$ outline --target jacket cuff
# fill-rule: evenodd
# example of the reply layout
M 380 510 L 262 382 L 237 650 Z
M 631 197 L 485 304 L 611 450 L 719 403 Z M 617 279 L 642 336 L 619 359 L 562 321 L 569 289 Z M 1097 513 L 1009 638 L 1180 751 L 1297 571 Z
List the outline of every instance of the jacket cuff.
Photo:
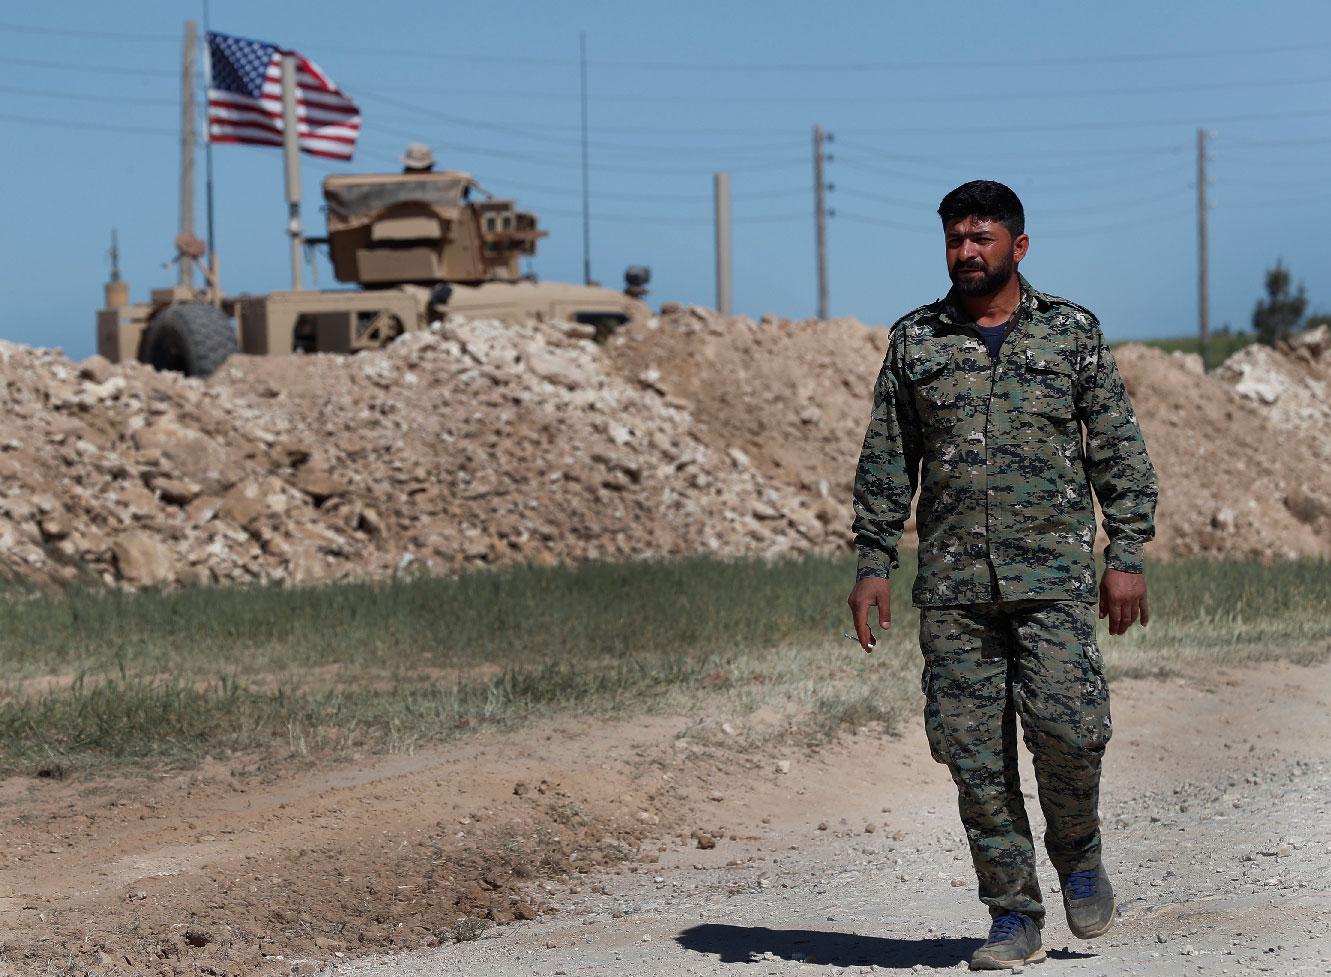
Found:
M 1119 542 L 1111 541 L 1105 549 L 1105 562 L 1106 568 L 1123 572 L 1140 574 L 1144 572 L 1144 555 L 1141 545 L 1136 545 Z
M 858 545 L 858 551 L 857 580 L 868 578 L 889 578 L 890 572 L 897 569 L 899 565 L 895 548 L 885 549 L 863 545 Z

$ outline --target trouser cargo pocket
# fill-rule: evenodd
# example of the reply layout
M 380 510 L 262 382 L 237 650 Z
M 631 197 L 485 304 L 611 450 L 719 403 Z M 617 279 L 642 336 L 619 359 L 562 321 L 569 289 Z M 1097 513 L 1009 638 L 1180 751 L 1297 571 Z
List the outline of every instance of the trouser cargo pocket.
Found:
M 944 764 L 948 764 L 948 754 L 941 713 L 933 685 L 932 668 L 926 663 L 923 668 L 921 679 L 921 690 L 925 697 L 925 730 L 931 754 L 935 761 Z

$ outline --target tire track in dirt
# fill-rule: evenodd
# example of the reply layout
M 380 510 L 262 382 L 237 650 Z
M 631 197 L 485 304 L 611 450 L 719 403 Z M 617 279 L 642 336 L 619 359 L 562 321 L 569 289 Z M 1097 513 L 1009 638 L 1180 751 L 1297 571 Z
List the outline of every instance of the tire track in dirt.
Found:
M 337 964 L 329 971 L 337 977 L 468 975 L 632 975 L 904 972 L 964 967 L 985 924 L 955 807 L 955 794 L 944 769 L 930 762 L 920 731 L 911 727 L 900 740 L 870 742 L 862 736 L 797 765 L 787 777 L 769 775 L 731 783 L 694 820 L 730 824 L 737 838 L 709 851 L 672 847 L 655 867 L 608 876 L 578 892 L 547 885 L 555 916 L 490 932 L 479 940 L 420 953 Z M 1043 972 L 1066 969 L 1079 975 L 1237 973 L 1325 974 L 1331 967 L 1331 820 L 1326 816 L 1331 776 L 1331 666 L 1277 666 L 1220 673 L 1194 680 L 1120 682 L 1115 691 L 1116 739 L 1111 745 L 1104 792 L 1107 859 L 1120 896 L 1121 921 L 1106 937 L 1085 944 L 1070 937 L 1053 893 L 1045 941 L 1052 962 Z M 1032 819 L 1038 835 L 1044 827 L 1032 800 Z M 1042 880 L 1057 881 L 1042 858 Z M 1026 764 L 1027 794 L 1034 781 Z
M 511 733 L 486 732 L 425 755 L 354 760 L 328 768 L 213 762 L 191 772 L 134 781 L 49 782 L 11 779 L 0 785 L 0 972 L 49 974 L 53 965 L 95 974 L 309 974 L 331 966 L 337 977 L 553 974 L 722 974 L 759 960 L 770 974 L 817 967 L 896 969 L 954 967 L 968 955 L 983 924 L 947 771 L 930 761 L 918 724 L 910 722 L 899 739 L 864 733 L 815 752 L 768 735 L 790 717 L 768 716 L 766 727 L 718 716 L 615 721 L 562 720 Z M 1324 972 L 1331 907 L 1331 823 L 1324 814 L 1331 791 L 1331 666 L 1269 665 L 1183 680 L 1122 682 L 1115 690 L 1116 728 L 1104 791 L 1108 860 L 1120 892 L 1124 917 L 1109 937 L 1088 945 L 1073 942 L 1055 911 L 1045 935 L 1054 960 L 1081 973 Z M 485 930 L 478 941 L 460 918 L 517 923 Z M 716 840 L 714 848 L 697 848 L 698 832 Z

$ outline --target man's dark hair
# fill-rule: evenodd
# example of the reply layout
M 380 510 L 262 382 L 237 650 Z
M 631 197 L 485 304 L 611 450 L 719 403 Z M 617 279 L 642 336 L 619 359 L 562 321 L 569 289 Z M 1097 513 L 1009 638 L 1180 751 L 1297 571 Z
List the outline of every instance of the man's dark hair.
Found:
M 1019 198 L 1009 187 L 996 181 L 976 180 L 964 184 L 949 192 L 941 201 L 938 212 L 944 227 L 957 220 L 969 217 L 989 220 L 1003 225 L 1014 238 L 1024 233 L 1024 208 Z

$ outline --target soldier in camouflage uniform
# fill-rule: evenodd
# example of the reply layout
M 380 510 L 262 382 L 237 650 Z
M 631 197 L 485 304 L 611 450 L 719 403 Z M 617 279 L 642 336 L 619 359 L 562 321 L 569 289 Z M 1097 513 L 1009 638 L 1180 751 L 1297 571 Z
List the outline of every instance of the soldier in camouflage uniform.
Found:
M 918 572 L 912 596 L 920 609 L 926 727 L 931 754 L 951 771 L 992 931 L 971 961 L 972 969 L 999 969 L 1044 959 L 1040 936 L 1044 913 L 1031 834 L 1018 778 L 1017 718 L 1034 760 L 1049 856 L 1060 877 L 1069 925 L 1087 939 L 1107 931 L 1115 912 L 1112 888 L 1101 864 L 1098 793 L 1102 757 L 1111 732 L 1108 692 L 1095 636 L 1094 493 L 1101 505 L 1109 542 L 1098 592 L 1099 613 L 1115 636 L 1148 619 L 1142 546 L 1153 537 L 1156 478 L 1121 377 L 1094 314 L 1072 302 L 1037 291 L 1016 270 L 1028 247 L 1021 203 L 1009 188 L 978 180 L 952 191 L 940 205 L 953 287 L 945 298 L 910 312 L 893 326 L 856 477 L 854 530 L 859 553 L 857 583 L 849 601 L 861 645 L 873 648 L 868 609 L 876 605 L 881 628 L 890 626 L 888 576 L 897 566 L 897 544 L 918 486 Z

